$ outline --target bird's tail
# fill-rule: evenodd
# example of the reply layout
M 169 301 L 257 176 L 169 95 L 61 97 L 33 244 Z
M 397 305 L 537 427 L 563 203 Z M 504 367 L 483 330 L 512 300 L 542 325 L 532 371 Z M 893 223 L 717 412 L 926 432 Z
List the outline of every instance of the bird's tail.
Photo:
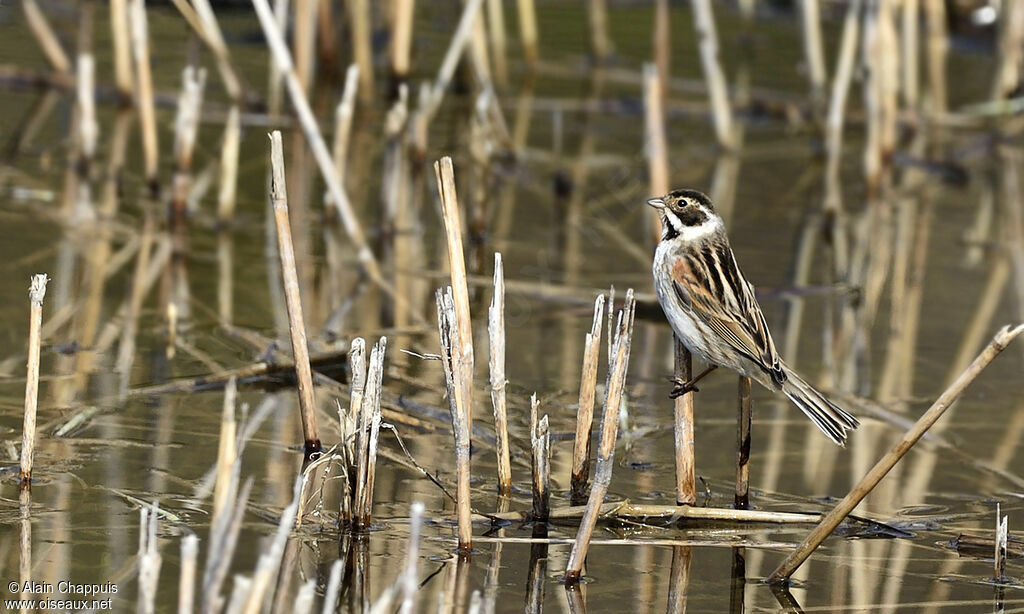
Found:
M 798 375 L 787 367 L 786 372 L 787 378 L 783 385 L 782 390 L 791 401 L 827 436 L 838 445 L 845 446 L 847 431 L 855 429 L 860 424 L 856 418 L 830 401 Z

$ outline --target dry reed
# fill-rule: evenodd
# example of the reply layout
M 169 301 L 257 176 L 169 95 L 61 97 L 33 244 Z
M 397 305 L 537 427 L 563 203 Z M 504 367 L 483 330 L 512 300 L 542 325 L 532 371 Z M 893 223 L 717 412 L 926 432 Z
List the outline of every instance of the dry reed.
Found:
M 699 43 L 699 51 L 713 117 L 716 137 L 720 145 L 728 150 L 732 145 L 732 116 L 724 74 L 718 56 L 718 42 L 712 7 L 710 0 L 693 0 L 694 25 Z
M 130 29 L 132 45 L 132 52 L 135 68 L 135 103 L 138 109 L 142 135 L 145 178 L 152 192 L 156 193 L 158 186 L 159 158 L 159 148 L 156 121 L 154 95 L 150 59 L 149 39 L 145 0 L 128 0 Z
M 21 3 L 28 27 L 39 44 L 48 62 L 55 71 L 62 74 L 71 74 L 72 64 L 56 35 L 49 24 L 35 0 L 23 0 Z
M 220 177 L 217 214 L 218 222 L 223 226 L 229 225 L 233 221 L 236 201 L 238 168 L 240 141 L 240 111 L 238 105 L 231 105 L 225 124 L 224 134 L 221 146 L 220 167 Z
M 157 535 L 158 515 L 159 508 L 154 504 L 150 506 L 144 506 L 140 511 L 140 531 L 138 555 L 138 566 L 139 586 L 137 611 L 148 614 L 152 614 L 155 610 L 156 596 L 162 559 L 158 549 Z
M 520 32 L 525 62 L 532 68 L 536 63 L 538 59 L 538 36 L 536 10 L 534 0 L 517 0 L 519 20 Z
M 194 533 L 190 533 L 181 540 L 181 557 L 178 602 L 178 614 L 190 614 L 194 611 L 195 581 L 199 543 L 199 539 Z
M 496 442 L 496 455 L 499 493 L 506 496 L 511 493 L 511 474 L 506 401 L 505 353 L 504 286 L 503 267 L 501 253 L 495 253 L 494 266 L 494 290 L 488 313 L 489 357 L 490 384 L 494 418 Z
M 695 442 L 694 433 L 694 398 L 693 391 L 689 391 L 673 400 L 675 466 L 676 474 L 676 502 L 680 505 L 692 505 L 696 503 Z M 684 382 L 692 379 L 692 355 L 679 339 L 673 335 L 674 378 Z
M 31 485 L 35 445 L 37 408 L 38 404 L 40 348 L 41 344 L 42 307 L 49 279 L 45 273 L 32 276 L 29 293 L 30 309 L 29 343 L 24 411 L 24 418 L 19 477 L 22 489 Z
M 738 414 L 737 437 L 736 470 L 734 505 L 737 509 L 749 509 L 749 482 L 752 416 L 751 405 L 751 381 L 749 377 L 739 376 L 738 381 Z
M 532 518 L 535 522 L 546 523 L 550 509 L 550 436 L 549 423 L 547 415 L 538 419 L 539 402 L 535 393 L 531 395 L 530 404 L 531 455 L 532 461 L 532 493 L 533 497 Z
M 281 135 L 278 130 L 270 134 L 272 175 L 271 195 L 278 238 L 278 247 L 289 320 L 289 330 L 298 383 L 299 402 L 305 454 L 308 458 L 321 451 L 316 414 L 316 408 L 306 335 L 291 236 L 285 180 L 285 171 Z
M 601 293 L 595 301 L 592 327 L 585 339 L 575 433 L 570 481 L 570 499 L 574 505 L 583 503 L 586 498 L 586 488 L 589 480 L 590 460 L 592 445 L 592 434 L 593 412 L 596 394 L 596 384 L 601 343 L 601 335 L 604 318 L 605 295 Z

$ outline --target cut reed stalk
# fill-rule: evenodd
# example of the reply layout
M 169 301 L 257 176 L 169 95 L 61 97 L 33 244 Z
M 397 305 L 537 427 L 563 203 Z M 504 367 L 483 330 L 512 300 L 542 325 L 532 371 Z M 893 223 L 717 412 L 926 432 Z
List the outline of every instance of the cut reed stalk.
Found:
M 537 21 L 534 0 L 517 0 L 518 9 L 520 33 L 524 56 L 525 61 L 530 68 L 533 69 L 538 59 L 538 38 Z
M 409 544 L 406 555 L 406 564 L 401 578 L 402 590 L 402 601 L 399 614 L 412 614 L 415 610 L 415 595 L 418 589 L 419 581 L 417 570 L 418 570 L 419 544 L 425 506 L 422 502 L 414 502 L 411 507 L 409 526 Z
M 240 111 L 238 105 L 231 105 L 225 125 L 220 158 L 220 180 L 218 196 L 218 220 L 222 227 L 230 225 L 233 220 L 236 201 L 238 165 L 240 144 Z
M 236 447 L 237 425 L 235 418 L 237 391 L 237 380 L 232 376 L 225 387 L 216 467 L 217 467 L 213 501 L 213 518 L 218 517 L 223 511 L 229 500 L 232 478 L 232 468 L 238 456 L 238 451 Z
M 799 546 L 765 579 L 769 582 L 779 582 L 789 578 L 794 572 L 871 491 L 942 415 L 974 380 L 1008 344 L 1024 332 L 1024 323 L 1013 327 L 1007 326 L 998 331 L 990 343 L 939 397 L 902 438 L 824 518 Z
M 127 0 L 110 0 L 110 20 L 115 78 L 115 85 L 122 99 L 130 101 L 134 88 L 134 78 L 132 70 L 131 46 L 127 8 Z
M 826 83 L 827 79 L 826 74 L 825 61 L 820 22 L 820 12 L 818 0 L 801 0 L 800 6 L 804 53 L 809 81 L 811 86 L 811 95 L 813 103 L 817 108 L 824 104 Z
M 498 481 L 498 490 L 501 495 L 511 494 L 511 475 L 506 398 L 505 353 L 504 288 L 504 283 L 502 257 L 500 253 L 495 253 L 494 266 L 494 290 L 488 313 L 489 355 L 490 384 L 495 426 Z
M 1008 515 L 1001 517 L 1000 507 L 997 502 L 996 517 L 996 531 L 995 533 L 993 578 L 996 583 L 1003 583 L 1006 579 L 1006 564 L 1009 534 L 1008 531 Z
M 191 614 L 194 610 L 195 585 L 199 540 L 195 534 L 191 533 L 183 538 L 181 542 L 181 558 L 178 601 L 178 614 Z
M 415 0 L 395 0 L 392 7 L 392 29 L 390 47 L 392 77 L 396 83 L 403 82 L 407 79 L 410 67 L 410 53 L 412 38 L 412 30 L 415 4 Z
M 574 506 L 585 502 L 590 469 L 590 457 L 592 449 L 592 434 L 593 412 L 596 394 L 596 384 L 601 343 L 601 333 L 603 328 L 605 295 L 601 293 L 595 301 L 592 327 L 585 339 L 576 425 L 570 481 L 570 499 Z
M 694 393 L 690 391 L 673 400 L 675 464 L 676 474 L 676 501 L 678 505 L 694 505 L 696 500 L 695 446 L 694 429 Z M 692 377 L 692 355 L 677 337 L 673 335 L 674 377 L 682 381 L 689 381 Z
M 497 86 L 507 86 L 508 74 L 506 52 L 506 37 L 504 15 L 502 0 L 487 0 L 487 28 L 490 40 L 491 55 L 494 71 L 494 78 Z
M 535 392 L 530 398 L 530 419 L 532 463 L 532 493 L 533 497 L 532 518 L 535 522 L 546 523 L 550 510 L 550 435 L 549 424 L 547 414 L 538 420 L 538 413 L 539 403 Z
M 289 328 L 298 384 L 300 412 L 306 458 L 310 458 L 322 451 L 318 430 L 315 401 L 307 342 L 290 228 L 282 143 L 280 131 L 275 131 L 270 135 L 271 147 L 272 181 L 271 190 L 285 296 L 289 319 Z
M 35 0 L 23 0 L 21 3 L 29 29 L 39 44 L 48 62 L 56 72 L 69 76 L 73 68 L 71 62 L 60 43 L 58 39 Z
M 461 400 L 466 416 L 468 429 L 472 430 L 472 386 L 474 358 L 469 298 L 463 245 L 461 216 L 451 157 L 445 156 L 434 164 L 435 176 L 442 206 L 452 291 L 454 300 L 455 316 L 454 324 L 457 330 L 457 345 L 454 349 L 455 362 L 460 369 L 454 373 L 460 381 L 459 392 L 464 396 Z
M 359 69 L 360 88 L 359 94 L 362 101 L 367 103 L 372 101 L 375 88 L 374 83 L 372 48 L 372 32 L 370 4 L 367 0 L 346 0 L 346 5 L 348 9 L 351 27 L 352 56 Z
M 162 558 L 158 550 L 157 534 L 158 516 L 159 508 L 153 503 L 151 506 L 144 506 L 140 511 L 140 532 L 138 558 L 139 589 L 137 611 L 148 614 L 152 614 L 155 610 L 155 603 Z
M 32 476 L 39 386 L 39 371 L 42 317 L 42 307 L 49 278 L 45 273 L 32 276 L 29 293 L 30 305 L 29 342 L 24 410 L 24 418 L 19 477 L 22 489 L 30 486 Z
M 393 295 L 392 289 L 381 276 L 377 262 L 370 249 L 351 204 L 335 169 L 333 161 L 321 134 L 316 120 L 293 67 L 292 61 L 280 29 L 271 10 L 267 0 L 252 0 L 272 54 L 285 79 L 290 97 L 309 145 L 347 233 L 357 252 L 360 263 L 370 278 L 389 294 Z
M 470 472 L 470 436 L 469 409 L 466 402 L 470 395 L 462 389 L 472 381 L 462 375 L 467 372 L 465 354 L 460 351 L 460 337 L 457 325 L 456 305 L 451 286 L 443 291 L 439 289 L 436 294 L 439 333 L 441 349 L 441 360 L 444 370 L 455 442 L 457 484 L 456 501 L 458 521 L 459 554 L 468 555 L 472 548 L 471 508 L 469 482 Z
M 738 377 L 738 411 L 736 473 L 734 505 L 737 509 L 749 509 L 749 482 L 751 442 L 752 413 L 751 408 L 751 379 L 742 375 Z
M 602 417 L 601 436 L 597 457 L 594 481 L 567 564 L 565 580 L 568 585 L 576 584 L 580 581 L 590 539 L 597 521 L 602 502 L 610 484 L 614 461 L 614 450 L 618 427 L 618 417 L 624 391 L 632 337 L 635 306 L 632 289 L 628 289 L 623 309 L 619 313 L 611 354 L 613 358 L 606 385 L 607 393 Z
M 344 486 L 340 499 L 340 516 L 345 526 L 351 525 L 353 521 L 353 504 L 362 495 L 358 492 L 361 482 L 358 478 L 358 460 L 361 456 L 366 432 L 361 422 L 362 408 L 366 381 L 365 342 L 363 338 L 357 336 L 351 343 L 348 357 L 350 369 L 349 409 L 346 413 L 338 403 L 342 453 L 346 467 L 346 478 L 343 482 Z
M 154 96 L 150 60 L 148 28 L 145 0 L 128 0 L 130 29 L 132 42 L 132 51 L 135 67 L 135 97 L 141 126 L 145 177 L 151 191 L 155 193 L 158 188 L 159 149 L 156 122 Z
M 354 507 L 355 529 L 362 531 L 368 530 L 371 525 L 373 494 L 378 443 L 381 420 L 381 394 L 383 371 L 383 364 L 387 341 L 386 337 L 381 337 L 371 350 L 365 386 L 365 392 L 360 409 L 361 417 L 360 423 L 369 430 L 363 435 L 365 443 L 365 455 L 357 459 L 358 473 L 360 483 L 357 487 L 357 495 Z
M 718 42 L 712 7 L 710 0 L 693 0 L 694 25 L 699 43 L 700 58 L 708 91 L 709 101 L 712 108 L 715 132 L 720 145 L 728 150 L 732 145 L 732 116 L 724 74 L 718 56 Z

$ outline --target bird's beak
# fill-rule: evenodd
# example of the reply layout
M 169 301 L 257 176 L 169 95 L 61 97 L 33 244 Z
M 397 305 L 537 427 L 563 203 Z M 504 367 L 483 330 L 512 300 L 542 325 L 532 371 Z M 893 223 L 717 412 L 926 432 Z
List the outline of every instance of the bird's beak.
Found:
M 656 209 L 663 209 L 665 206 L 665 201 L 661 198 L 652 198 L 645 201 L 648 205 Z

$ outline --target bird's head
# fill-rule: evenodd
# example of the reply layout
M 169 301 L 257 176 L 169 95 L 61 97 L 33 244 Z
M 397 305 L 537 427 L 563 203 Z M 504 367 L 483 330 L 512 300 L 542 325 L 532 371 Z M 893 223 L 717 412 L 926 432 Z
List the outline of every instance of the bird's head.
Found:
M 662 240 L 671 239 L 682 236 L 689 241 L 718 230 L 721 226 L 721 219 L 715 212 L 710 198 L 700 191 L 689 189 L 676 189 L 661 197 L 648 199 L 646 203 L 657 210 L 662 224 Z

